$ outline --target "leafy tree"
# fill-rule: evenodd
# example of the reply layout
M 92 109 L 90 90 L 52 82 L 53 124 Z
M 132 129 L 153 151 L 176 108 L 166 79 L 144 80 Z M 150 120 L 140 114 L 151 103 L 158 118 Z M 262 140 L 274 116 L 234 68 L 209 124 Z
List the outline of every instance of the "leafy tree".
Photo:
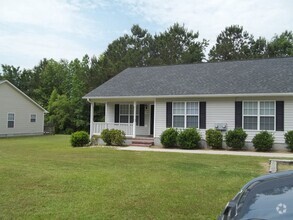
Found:
M 58 94 L 56 89 L 55 88 L 51 94 L 48 106 L 49 116 L 48 114 L 47 122 L 54 124 L 56 133 L 71 133 L 68 131 L 73 131 L 71 123 L 71 118 L 72 114 L 71 113 L 72 107 L 70 102 L 66 95 L 60 95 Z
M 212 48 L 209 53 L 209 59 L 213 61 L 233 60 L 237 60 L 246 59 L 251 57 L 251 48 L 253 44 L 254 40 L 252 35 L 251 35 L 246 31 L 244 31 L 242 26 L 236 25 L 231 25 L 233 26 L 226 27 L 225 30 L 220 33 L 217 38 L 216 45 L 212 47 Z
M 150 45 L 152 44 L 153 38 L 147 31 L 141 28 L 137 25 L 134 25 L 131 29 L 131 35 L 126 34 L 109 44 L 107 49 L 101 58 L 101 62 L 102 71 L 106 74 L 108 79 L 116 75 L 116 74 L 129 67 L 144 66 L 148 65 L 148 61 L 150 56 Z
M 154 40 L 154 45 L 155 49 L 154 58 L 152 61 L 152 64 L 160 65 L 165 64 L 178 64 L 189 63 L 202 62 L 205 56 L 204 51 L 209 42 L 204 39 L 202 42 L 198 41 L 199 33 L 197 32 L 190 31 L 183 26 L 176 23 L 166 31 L 157 35 L 155 35 Z
M 261 37 L 260 37 L 255 41 L 253 41 L 253 43 L 251 47 L 251 58 L 266 58 L 268 57 L 267 40 L 265 38 Z
M 293 56 L 293 35 L 292 31 L 287 31 L 287 30 L 280 35 L 275 35 L 272 40 L 272 41 L 268 43 L 268 53 L 270 57 L 280 57 Z
M 15 67 L 11 65 L 1 65 L 2 67 L 2 74 L 0 76 L 0 80 L 7 80 L 11 82 L 11 83 L 17 87 L 19 87 L 20 83 L 20 78 L 22 71 L 21 73 L 20 67 Z

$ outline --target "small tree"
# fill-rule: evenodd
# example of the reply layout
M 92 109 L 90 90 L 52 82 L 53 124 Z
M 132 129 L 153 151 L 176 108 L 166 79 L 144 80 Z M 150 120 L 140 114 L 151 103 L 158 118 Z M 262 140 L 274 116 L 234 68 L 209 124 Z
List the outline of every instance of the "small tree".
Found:
M 208 145 L 214 149 L 220 149 L 222 148 L 223 136 L 221 132 L 221 131 L 214 129 L 210 129 L 206 131 L 206 140 Z

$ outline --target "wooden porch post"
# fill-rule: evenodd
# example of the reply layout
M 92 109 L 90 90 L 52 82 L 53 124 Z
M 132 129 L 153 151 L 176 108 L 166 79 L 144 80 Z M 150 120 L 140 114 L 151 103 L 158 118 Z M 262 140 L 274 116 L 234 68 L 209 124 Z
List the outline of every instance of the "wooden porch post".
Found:
M 90 111 L 90 138 L 92 138 L 94 130 L 94 123 L 93 125 L 94 121 L 94 102 L 91 102 Z
M 136 101 L 134 101 L 133 105 L 134 105 L 133 120 L 133 138 L 137 137 L 136 136 Z

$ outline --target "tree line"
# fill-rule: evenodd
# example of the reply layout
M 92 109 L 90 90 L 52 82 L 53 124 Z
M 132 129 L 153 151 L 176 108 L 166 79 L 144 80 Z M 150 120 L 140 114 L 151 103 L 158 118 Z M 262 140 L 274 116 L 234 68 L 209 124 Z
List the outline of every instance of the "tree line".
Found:
M 234 25 L 227 27 L 217 36 L 216 43 L 210 50 L 207 57 L 204 55 L 209 44 L 207 39 L 199 40 L 199 33 L 189 30 L 182 25 L 176 23 L 165 31 L 158 34 L 152 35 L 146 30 L 137 25 L 133 25 L 130 34 L 126 34 L 113 41 L 99 57 L 86 55 L 81 59 L 75 59 L 70 61 L 62 59 L 58 61 L 44 58 L 37 65 L 31 69 L 23 69 L 9 65 L 2 64 L 2 71 L 0 74 L 0 80 L 8 80 L 49 111 L 45 118 L 45 123 L 50 123 L 54 125 L 57 133 L 70 133 L 77 130 L 88 130 L 89 124 L 89 106 L 86 100 L 82 100 L 82 96 L 111 78 L 123 70 L 129 67 L 138 67 L 160 65 L 184 64 L 204 62 L 213 62 L 229 60 L 235 60 L 263 58 L 293 56 L 293 36 L 292 31 L 285 31 L 279 35 L 276 35 L 270 40 L 260 37 L 256 39 L 239 25 Z M 104 110 L 102 106 L 97 106 L 95 113 L 95 120 L 103 121 L 104 114 Z

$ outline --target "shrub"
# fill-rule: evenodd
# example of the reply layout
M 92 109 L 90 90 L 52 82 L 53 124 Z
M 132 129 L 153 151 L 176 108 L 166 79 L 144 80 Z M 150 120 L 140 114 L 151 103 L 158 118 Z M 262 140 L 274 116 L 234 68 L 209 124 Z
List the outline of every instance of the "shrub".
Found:
M 199 148 L 199 142 L 201 138 L 201 137 L 199 133 L 196 129 L 192 128 L 189 128 L 182 131 L 178 134 L 178 139 L 177 137 L 178 143 L 180 148 L 185 149 L 190 149 Z
M 221 131 L 214 129 L 210 129 L 206 131 L 206 140 L 208 145 L 214 149 L 220 149 L 222 148 L 223 136 L 221 132 Z
M 125 136 L 125 132 L 117 129 L 111 129 L 110 131 L 111 145 L 116 145 L 121 146 L 123 145 L 126 138 Z
M 88 133 L 84 131 L 78 131 L 74 133 L 71 136 L 71 145 L 74 147 L 81 147 L 87 145 L 90 141 Z
M 107 145 L 111 145 L 111 137 L 110 130 L 108 129 L 104 129 L 101 133 L 101 137 L 105 144 Z
M 161 143 L 164 147 L 168 148 L 173 147 L 175 147 L 177 144 L 178 131 L 177 130 L 173 128 L 168 128 L 170 129 L 167 129 L 162 133 L 160 137 Z
M 272 149 L 274 142 L 274 138 L 273 134 L 268 132 L 269 131 L 261 131 L 260 133 L 256 134 L 252 140 L 252 142 L 257 152 L 258 151 L 270 151 Z
M 286 132 L 284 136 L 285 138 L 285 142 L 288 146 L 286 147 L 291 151 L 293 151 L 293 130 Z
M 240 128 L 236 128 L 238 129 L 230 130 L 228 131 L 225 136 L 227 146 L 230 147 L 235 150 L 241 150 L 245 145 L 245 141 L 247 137 L 247 136 L 246 132 L 242 129 Z
M 108 145 L 115 145 L 122 146 L 126 138 L 125 135 L 124 131 L 118 130 L 119 129 L 114 129 L 108 130 L 110 129 L 104 129 L 101 133 L 101 137 L 105 144 Z

